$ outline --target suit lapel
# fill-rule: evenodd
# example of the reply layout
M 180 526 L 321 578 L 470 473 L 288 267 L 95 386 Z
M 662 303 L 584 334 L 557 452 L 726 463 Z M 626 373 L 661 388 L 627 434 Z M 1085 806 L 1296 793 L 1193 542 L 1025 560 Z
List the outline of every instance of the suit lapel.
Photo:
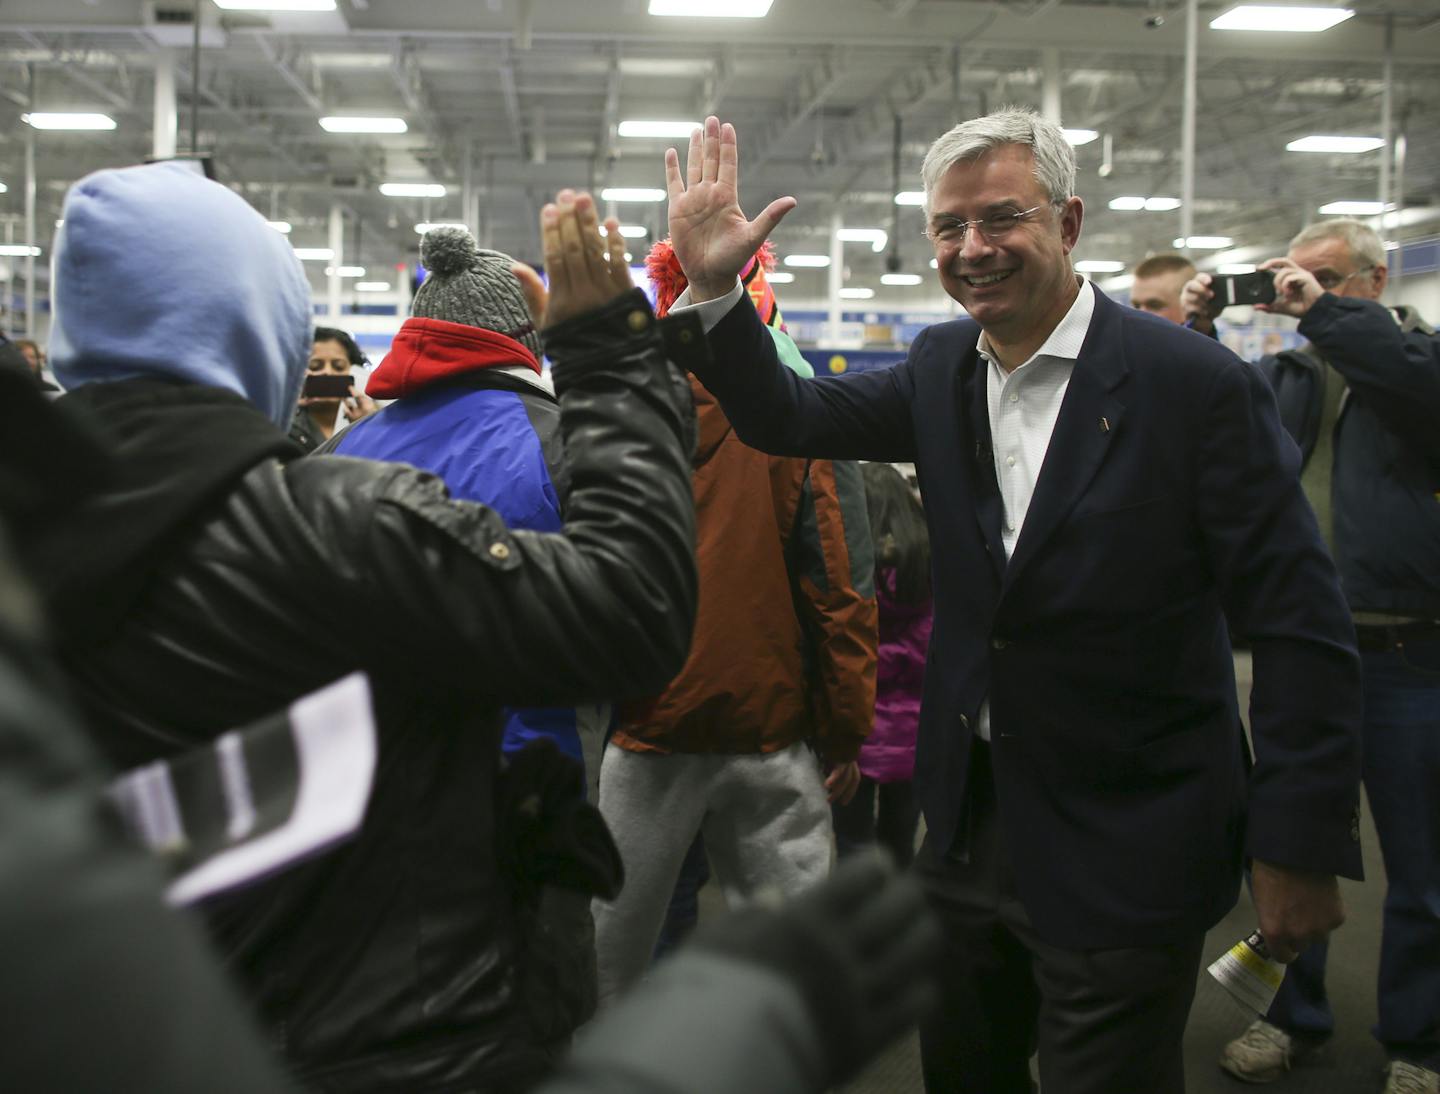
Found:
M 1125 408 L 1115 393 L 1129 375 L 1120 337 L 1118 307 L 1096 289 L 1094 315 L 1079 357 L 1076 362 L 1015 549 L 1004 574 L 1004 587 L 1007 591 L 1048 538 L 1054 534 L 1084 492 L 1104 460 L 1122 426 Z
M 972 450 L 966 453 L 972 488 L 975 516 L 997 578 L 1003 577 L 1005 566 L 1005 553 L 1001 536 L 1002 506 L 993 463 L 993 448 L 989 419 L 986 372 L 987 366 L 972 342 L 962 359 L 960 391 L 962 420 L 969 420 L 974 441 Z

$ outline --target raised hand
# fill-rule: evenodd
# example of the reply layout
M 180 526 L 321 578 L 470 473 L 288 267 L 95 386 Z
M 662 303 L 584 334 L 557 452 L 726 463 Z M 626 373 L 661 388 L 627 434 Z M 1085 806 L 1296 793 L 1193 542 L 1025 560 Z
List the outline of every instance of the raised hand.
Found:
M 776 199 L 752 221 L 748 221 L 738 202 L 738 147 L 734 127 L 711 116 L 691 136 L 683 182 L 675 149 L 666 150 L 666 180 L 669 199 L 669 227 L 673 249 L 689 283 L 693 303 L 723 296 L 733 288 L 737 275 L 796 202 L 792 196 Z
M 536 272 L 518 263 L 511 268 L 520 283 L 535 321 L 544 329 L 554 327 L 568 319 L 600 307 L 634 287 L 624 256 L 624 240 L 614 217 L 605 221 L 608 237 L 601 237 L 595 202 L 589 193 L 561 190 L 555 201 L 542 208 L 540 221 L 545 267 L 550 279 L 548 297 Z

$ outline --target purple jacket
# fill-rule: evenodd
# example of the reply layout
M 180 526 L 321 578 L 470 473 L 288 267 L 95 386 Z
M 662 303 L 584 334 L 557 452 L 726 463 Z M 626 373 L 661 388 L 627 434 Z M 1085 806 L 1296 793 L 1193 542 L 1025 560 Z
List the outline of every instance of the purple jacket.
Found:
M 916 740 L 926 659 L 932 624 L 932 603 L 928 600 L 920 605 L 906 605 L 895 602 L 896 572 L 888 566 L 877 573 L 876 590 L 879 607 L 879 641 L 876 702 L 873 729 L 857 757 L 861 774 L 877 782 L 905 781 L 913 778 Z

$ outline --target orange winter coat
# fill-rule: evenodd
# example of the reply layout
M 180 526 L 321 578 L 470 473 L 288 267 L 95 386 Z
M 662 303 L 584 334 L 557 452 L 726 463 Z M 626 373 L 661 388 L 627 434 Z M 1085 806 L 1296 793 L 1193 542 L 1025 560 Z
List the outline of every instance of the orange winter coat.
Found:
M 873 721 L 877 651 L 877 610 L 873 586 L 873 556 L 861 476 L 854 462 L 771 457 L 743 444 L 710 394 L 691 377 L 700 434 L 693 474 L 700 604 L 691 649 L 682 671 L 659 697 L 622 707 L 613 743 L 631 751 L 667 753 L 761 753 L 781 750 L 800 740 L 813 739 L 824 757 L 837 762 L 853 760 Z

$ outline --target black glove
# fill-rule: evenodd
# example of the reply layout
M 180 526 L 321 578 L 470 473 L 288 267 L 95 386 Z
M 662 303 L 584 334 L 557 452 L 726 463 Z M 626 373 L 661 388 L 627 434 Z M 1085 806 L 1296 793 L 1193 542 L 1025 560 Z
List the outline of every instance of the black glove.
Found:
M 897 874 L 887 859 L 874 852 L 847 858 L 828 880 L 778 909 L 746 908 L 705 926 L 695 936 L 693 947 L 761 965 L 793 981 L 806 1000 L 818 1030 L 828 1066 L 827 1087 L 847 1080 L 896 1036 L 915 1025 L 939 998 L 934 968 L 942 937 L 917 881 Z
M 510 756 L 497 781 L 496 823 L 498 852 L 501 868 L 515 884 L 536 894 L 541 886 L 554 885 L 611 900 L 619 893 L 624 873 L 618 849 L 599 811 L 585 800 L 583 768 L 547 738 L 539 738 Z

